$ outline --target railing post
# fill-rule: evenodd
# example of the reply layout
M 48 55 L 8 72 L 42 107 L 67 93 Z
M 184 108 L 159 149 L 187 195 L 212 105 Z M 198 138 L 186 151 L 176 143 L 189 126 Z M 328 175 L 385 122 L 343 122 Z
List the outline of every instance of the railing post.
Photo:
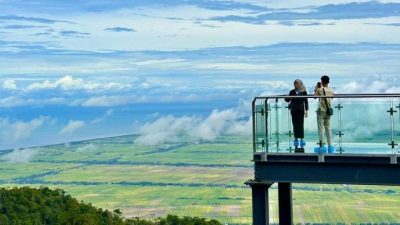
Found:
M 257 152 L 256 151 L 256 124 L 255 126 L 256 122 L 255 124 L 256 117 L 255 119 L 256 115 L 256 109 L 255 105 L 256 99 L 255 97 L 254 100 L 252 102 L 252 121 L 253 137 L 253 153 Z
M 399 144 L 395 143 L 394 138 L 394 113 L 398 112 L 394 109 L 393 100 L 391 100 L 391 102 L 390 109 L 386 112 L 390 113 L 390 119 L 391 135 L 391 142 L 388 143 L 389 147 L 390 145 L 392 149 L 392 154 L 395 154 L 395 150 L 394 148 Z
M 266 98 L 264 103 L 265 113 L 265 141 L 266 146 L 265 148 L 267 153 L 269 150 L 269 142 L 268 135 L 269 137 L 268 126 L 269 109 L 268 102 L 268 98 Z
M 278 107 L 278 98 L 276 98 L 275 101 L 275 119 L 276 119 L 275 123 L 276 131 L 275 129 L 276 141 L 276 151 L 279 152 L 280 146 L 279 147 L 280 143 L 279 130 L 279 113 L 278 109 L 281 107 Z
M 288 141 L 289 145 L 289 148 L 287 150 L 291 153 L 293 151 L 291 143 L 292 139 L 292 128 L 291 117 L 290 110 L 289 106 L 284 107 L 288 109 L 287 113 L 288 111 L 288 133 L 285 134 L 288 135 L 289 143 Z
M 252 106 L 252 126 L 253 138 L 252 136 L 253 142 L 253 153 L 254 153 L 260 150 L 259 144 L 260 146 L 261 144 L 261 151 L 264 152 L 268 152 L 269 147 L 268 134 L 269 136 L 268 129 L 268 119 L 269 109 L 267 109 L 268 105 L 267 104 L 267 100 L 269 99 L 264 99 L 264 102 L 257 102 L 257 97 L 253 99 Z M 258 105 L 257 104 L 257 103 L 262 103 Z
M 396 108 L 400 110 L 400 102 L 396 107 Z M 399 114 L 399 123 L 400 121 L 400 112 Z M 398 135 L 399 137 L 400 133 L 397 133 L 397 137 Z M 395 154 L 400 153 L 400 152 L 395 152 Z
M 343 142 L 342 137 L 344 134 L 341 129 L 342 129 L 342 113 L 341 109 L 345 108 L 340 103 L 334 107 L 338 109 L 338 133 L 335 135 L 338 135 L 339 139 L 339 151 L 341 155 L 344 152 L 343 147 Z

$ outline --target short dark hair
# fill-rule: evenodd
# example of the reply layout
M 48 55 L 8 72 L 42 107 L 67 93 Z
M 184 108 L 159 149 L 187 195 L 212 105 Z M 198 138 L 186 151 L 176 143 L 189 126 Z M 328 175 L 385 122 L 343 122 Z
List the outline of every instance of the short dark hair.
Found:
M 325 84 L 329 84 L 330 79 L 329 76 L 325 75 L 321 77 L 321 82 Z

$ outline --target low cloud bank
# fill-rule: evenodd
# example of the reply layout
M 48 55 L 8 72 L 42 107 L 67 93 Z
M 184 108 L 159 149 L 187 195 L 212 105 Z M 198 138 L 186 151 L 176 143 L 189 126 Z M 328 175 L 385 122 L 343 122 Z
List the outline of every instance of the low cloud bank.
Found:
M 59 133 L 59 134 L 64 135 L 72 134 L 73 133 L 77 130 L 85 126 L 87 124 L 83 121 L 77 120 L 78 121 L 72 120 L 70 120 L 67 125 L 63 128 L 61 130 Z
M 90 143 L 88 144 L 77 148 L 77 151 L 88 151 L 97 150 L 97 146 L 92 143 Z
M 8 118 L 0 118 L 0 125 L 1 129 L 0 134 L 0 139 L 4 141 L 16 141 L 29 138 L 33 132 L 37 130 L 43 126 L 47 122 L 51 122 L 51 117 L 41 116 L 40 117 L 33 119 L 29 121 L 24 121 L 16 120 L 18 121 L 13 121 Z
M 344 85 L 338 89 L 338 92 L 343 94 L 346 93 L 400 93 L 400 77 L 398 76 L 389 76 L 375 75 L 369 77 L 365 79 L 361 79 L 357 81 L 353 81 L 348 83 Z
M 153 145 L 164 143 L 186 140 L 198 141 L 205 140 L 213 140 L 224 134 L 230 134 L 251 135 L 251 119 L 248 115 L 250 114 L 248 110 L 250 106 L 248 103 L 242 102 L 240 106 L 235 108 L 231 108 L 224 110 L 213 110 L 208 117 L 190 116 L 176 117 L 171 115 L 159 118 L 153 122 L 147 123 L 140 127 L 139 130 L 140 135 L 136 140 L 136 144 Z
M 29 148 L 27 149 L 16 149 L 12 151 L 12 152 L 1 157 L 1 159 L 11 163 L 26 163 L 30 161 L 38 152 L 40 150 L 36 149 Z

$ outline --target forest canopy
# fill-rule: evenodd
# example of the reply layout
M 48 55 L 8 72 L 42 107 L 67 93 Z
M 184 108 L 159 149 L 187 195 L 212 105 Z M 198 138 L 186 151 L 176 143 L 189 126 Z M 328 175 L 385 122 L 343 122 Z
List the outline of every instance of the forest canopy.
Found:
M 215 220 L 207 220 L 203 218 L 193 217 L 180 217 L 173 215 L 168 215 L 164 218 L 158 218 L 154 220 L 149 220 L 138 218 L 131 218 L 127 219 L 123 217 L 121 210 L 117 209 L 113 211 L 105 210 L 95 207 L 89 203 L 80 202 L 61 189 L 52 190 L 47 187 L 34 188 L 26 187 L 17 187 L 9 189 L 0 188 L 0 225 L 16 224 L 33 225 L 125 225 L 221 225 L 221 223 Z

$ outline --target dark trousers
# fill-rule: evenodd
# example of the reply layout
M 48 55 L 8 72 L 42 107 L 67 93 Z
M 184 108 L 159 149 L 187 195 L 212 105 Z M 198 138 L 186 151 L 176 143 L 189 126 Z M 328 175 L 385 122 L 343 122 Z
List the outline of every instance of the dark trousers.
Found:
M 294 136 L 296 138 L 304 138 L 304 118 L 305 114 L 304 110 L 291 110 L 292 122 L 293 126 Z

